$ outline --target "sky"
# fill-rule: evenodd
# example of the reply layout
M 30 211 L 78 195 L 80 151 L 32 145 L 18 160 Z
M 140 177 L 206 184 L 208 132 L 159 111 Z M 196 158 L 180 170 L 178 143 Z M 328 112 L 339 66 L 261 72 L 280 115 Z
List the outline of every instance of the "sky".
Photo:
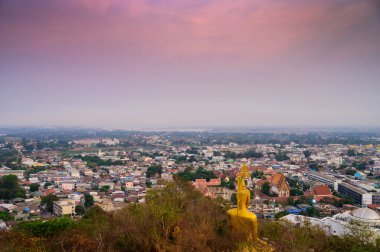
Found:
M 140 0 L 0 0 L 0 126 L 75 126 L 125 129 L 150 128 L 229 127 L 380 127 L 380 1 L 372 0 Z

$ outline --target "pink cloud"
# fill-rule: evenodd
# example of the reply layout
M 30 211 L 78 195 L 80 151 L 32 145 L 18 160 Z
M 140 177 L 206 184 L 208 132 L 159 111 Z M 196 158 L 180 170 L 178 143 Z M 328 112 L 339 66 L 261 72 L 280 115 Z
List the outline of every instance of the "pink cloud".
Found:
M 72 52 L 78 53 L 92 51 L 105 52 L 118 55 L 130 52 L 144 56 L 169 58 L 180 58 L 192 60 L 207 59 L 249 62 L 253 63 L 293 54 L 296 51 L 307 50 L 307 47 L 315 47 L 317 51 L 329 50 L 339 58 L 352 54 L 354 56 L 363 51 L 376 50 L 372 42 L 361 38 L 355 38 L 349 41 L 343 46 L 337 46 L 340 35 L 350 33 L 354 27 L 371 14 L 371 6 L 365 1 L 357 1 L 339 5 L 333 2 L 319 1 L 297 3 L 293 1 L 262 1 L 242 0 L 238 1 L 222 0 L 205 2 L 199 1 L 196 6 L 191 5 L 192 1 L 176 1 L 152 4 L 149 0 L 130 1 L 120 0 L 101 0 L 96 2 L 89 0 L 57 0 L 50 13 L 37 13 L 44 16 L 39 23 L 27 20 L 0 26 L 0 31 L 8 33 L 7 38 L 2 43 L 7 45 L 9 50 L 53 51 L 57 53 Z M 17 46 L 23 39 L 28 40 L 27 44 Z M 38 10 L 28 10 L 34 15 Z

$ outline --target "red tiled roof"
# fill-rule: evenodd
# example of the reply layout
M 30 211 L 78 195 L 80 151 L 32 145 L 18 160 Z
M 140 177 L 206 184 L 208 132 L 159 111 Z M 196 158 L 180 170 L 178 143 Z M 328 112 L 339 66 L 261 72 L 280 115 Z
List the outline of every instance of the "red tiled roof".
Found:
M 193 183 L 194 185 L 195 186 L 206 186 L 207 184 L 207 183 L 206 179 L 195 179 L 197 180 Z
M 45 193 L 43 194 L 47 195 L 55 193 L 55 190 L 53 189 L 49 189 L 43 192 Z
M 268 167 L 262 166 L 258 166 L 254 167 L 248 167 L 248 170 L 251 171 L 264 171 L 262 172 L 267 171 Z
M 320 196 L 323 195 L 332 195 L 332 194 L 328 186 L 326 185 L 318 185 L 314 187 L 313 190 L 314 195 Z
M 370 204 L 366 206 L 371 209 L 376 210 L 380 205 L 376 204 Z
M 210 179 L 210 180 L 207 184 L 207 185 L 216 186 L 220 185 L 221 183 L 221 182 L 220 178 L 216 179 Z

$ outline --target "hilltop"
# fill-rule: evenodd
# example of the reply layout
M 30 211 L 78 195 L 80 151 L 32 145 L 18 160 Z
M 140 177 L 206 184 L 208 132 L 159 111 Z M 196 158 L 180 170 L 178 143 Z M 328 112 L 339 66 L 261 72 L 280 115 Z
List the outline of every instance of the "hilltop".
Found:
M 90 208 L 80 220 L 74 220 L 70 218 L 55 218 L 45 221 L 33 221 L 21 223 L 11 230 L 0 232 L 0 246 L 3 251 L 236 251 L 244 242 L 231 231 L 230 225 L 226 212 L 231 206 L 222 199 L 212 199 L 203 196 L 188 183 L 179 181 L 175 181 L 149 191 L 146 202 L 142 204 L 131 204 L 121 210 L 111 213 L 107 213 L 97 207 Z M 357 232 L 343 237 L 329 236 L 319 229 L 309 225 L 299 227 L 275 221 L 262 221 L 259 227 L 260 238 L 267 240 L 278 251 L 380 251 L 380 240 L 375 243 L 370 243 L 363 234 Z

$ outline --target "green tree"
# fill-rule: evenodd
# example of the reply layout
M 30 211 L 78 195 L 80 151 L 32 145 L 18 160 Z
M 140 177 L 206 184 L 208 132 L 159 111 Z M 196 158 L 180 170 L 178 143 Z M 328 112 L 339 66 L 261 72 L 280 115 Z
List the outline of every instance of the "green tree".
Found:
M 37 183 L 33 183 L 31 184 L 30 184 L 29 188 L 30 192 L 34 192 L 39 190 L 40 186 L 41 185 Z
M 6 175 L 0 178 L 0 199 L 2 199 L 9 200 L 17 197 L 26 198 L 25 194 L 25 190 L 22 189 L 19 184 L 19 180 L 18 180 L 17 176 L 10 174 L 11 175 Z
M 261 189 L 261 192 L 267 195 L 270 195 L 270 186 L 269 182 L 264 182 Z
M 357 156 L 356 155 L 356 154 L 355 150 L 350 149 L 347 151 L 347 155 L 351 157 Z
M 261 171 L 255 170 L 257 171 L 252 172 L 251 176 L 252 180 L 254 178 L 259 178 L 259 179 L 263 177 L 264 173 Z
M 75 225 L 75 221 L 71 218 L 67 217 L 62 217 L 64 218 L 54 218 L 50 220 L 46 221 L 37 220 L 35 221 L 24 222 L 17 226 L 16 229 L 25 233 L 31 236 L 40 237 L 50 237 L 54 235 L 62 233 L 64 230 L 69 228 Z
M 365 170 L 366 169 L 366 165 L 368 165 L 364 162 L 361 163 L 357 165 L 357 169 L 361 170 Z
M 1 211 L 0 214 L 0 220 L 7 221 L 14 220 L 14 218 L 11 214 L 10 216 L 10 213 L 5 211 Z
M 93 196 L 89 194 L 85 194 L 84 197 L 85 195 L 85 202 L 84 204 L 86 208 L 88 208 L 94 205 L 94 200 Z
M 231 178 L 228 183 L 228 188 L 232 190 L 234 190 L 236 188 L 235 183 L 235 178 Z
M 42 198 L 41 202 L 41 206 L 44 206 L 47 211 L 53 213 L 53 209 L 54 201 L 59 201 L 59 199 L 56 195 L 52 194 L 50 194 Z
M 81 205 L 76 205 L 75 208 L 75 213 L 79 215 L 83 215 L 85 212 L 85 208 Z
M 290 191 L 290 195 L 293 196 L 298 196 L 303 195 L 303 191 L 295 188 L 291 188 Z
M 102 186 L 100 189 L 101 192 L 108 192 L 110 188 L 110 186 L 108 185 L 104 185 L 106 186 Z
M 345 174 L 347 175 L 351 175 L 352 177 L 356 172 L 356 171 L 351 169 L 347 169 L 349 170 L 346 170 Z
M 277 161 L 283 161 L 291 159 L 287 156 L 287 153 L 283 152 L 279 152 L 279 153 L 275 155 L 276 162 Z
M 287 200 L 287 205 L 293 206 L 294 204 L 294 198 L 292 197 L 288 197 Z
M 146 186 L 149 188 L 153 187 L 152 186 L 152 182 L 150 181 L 146 181 Z
M 303 152 L 304 156 L 307 158 L 311 156 L 311 152 L 308 150 L 307 150 Z
M 153 164 L 147 169 L 146 176 L 147 178 L 151 178 L 157 176 L 159 176 L 160 177 L 162 173 L 162 166 L 160 164 L 156 165 L 158 164 Z
M 206 181 L 211 181 L 209 180 L 213 178 L 217 178 L 217 177 L 213 171 L 206 170 L 202 167 L 200 167 L 196 170 L 195 174 L 195 178 L 198 179 L 206 179 Z
M 46 182 L 45 182 L 44 187 L 46 190 L 49 186 L 53 185 L 53 183 L 48 181 Z

